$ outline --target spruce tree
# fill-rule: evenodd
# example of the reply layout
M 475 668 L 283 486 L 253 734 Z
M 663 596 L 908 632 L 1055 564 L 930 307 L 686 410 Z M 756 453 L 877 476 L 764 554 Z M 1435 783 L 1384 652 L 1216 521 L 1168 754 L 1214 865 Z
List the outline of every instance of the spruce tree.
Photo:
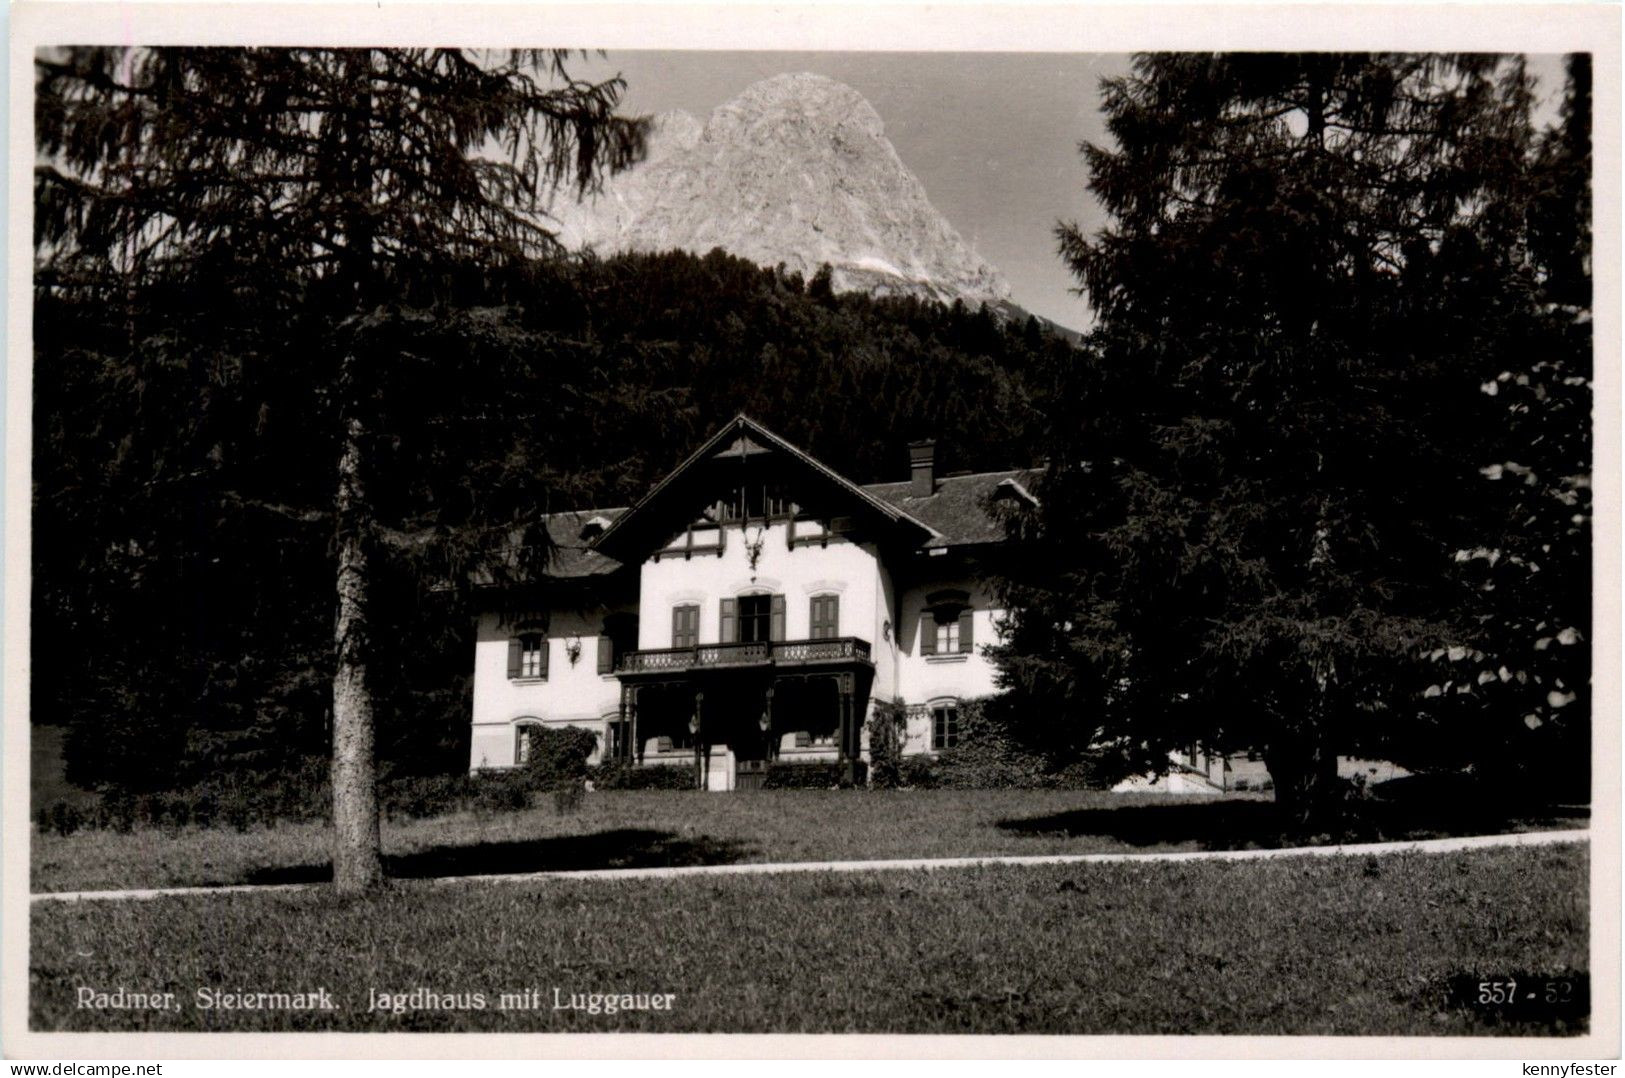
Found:
M 1495 417 L 1477 387 L 1531 339 L 1530 164 L 1534 142 L 1530 82 L 1520 60 L 1495 55 L 1139 55 L 1129 75 L 1103 83 L 1103 105 L 1114 146 L 1085 145 L 1090 187 L 1111 221 L 1094 237 L 1062 225 L 1059 247 L 1099 319 L 1074 384 L 1057 395 L 1077 405 L 1053 421 L 1033 572 L 1011 571 L 1005 683 L 1034 697 L 1037 735 L 1069 751 L 1108 745 L 1151 765 L 1184 745 L 1262 752 L 1290 829 L 1317 829 L 1335 790 L 1336 759 L 1418 712 L 1417 656 L 1473 635 L 1479 627 L 1460 606 L 1452 560 L 1483 508 L 1477 452 Z

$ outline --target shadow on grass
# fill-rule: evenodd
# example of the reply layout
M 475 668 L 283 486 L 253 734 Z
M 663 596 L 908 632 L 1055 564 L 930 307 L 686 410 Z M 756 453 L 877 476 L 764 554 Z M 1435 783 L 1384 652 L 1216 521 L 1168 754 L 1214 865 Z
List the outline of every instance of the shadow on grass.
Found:
M 744 843 L 702 836 L 683 838 L 669 832 L 644 829 L 618 829 L 591 834 L 461 845 L 442 845 L 410 853 L 384 856 L 386 875 L 398 879 L 424 879 L 455 876 L 519 874 L 531 872 L 730 864 L 744 859 L 751 850 Z M 331 881 L 331 864 L 264 867 L 247 872 L 243 882 L 258 884 L 312 883 Z
M 1506 793 L 1453 781 L 1442 782 L 1416 777 L 1382 784 L 1371 797 L 1347 802 L 1323 834 L 1306 836 L 1289 833 L 1274 801 L 1236 800 L 1094 808 L 1002 821 L 997 826 L 1008 832 L 1029 836 L 1108 837 L 1134 846 L 1191 845 L 1208 850 L 1271 848 L 1306 843 L 1391 841 L 1586 827 L 1591 813 L 1586 806 L 1555 805 L 1511 799 Z

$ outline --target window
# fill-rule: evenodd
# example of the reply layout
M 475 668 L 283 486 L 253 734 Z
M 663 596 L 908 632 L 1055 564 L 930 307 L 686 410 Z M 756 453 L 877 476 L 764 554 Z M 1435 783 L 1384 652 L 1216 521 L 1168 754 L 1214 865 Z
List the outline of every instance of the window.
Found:
M 794 747 L 799 749 L 834 748 L 837 736 L 831 731 L 824 731 L 816 732 L 803 730 L 794 732 Z
M 831 639 L 839 635 L 839 595 L 819 595 L 811 597 L 810 618 L 810 638 L 815 639 Z
M 607 714 L 603 718 L 605 730 L 603 762 L 619 760 L 630 750 L 631 721 L 620 719 L 619 712 Z
M 539 632 L 524 632 L 510 639 L 508 650 L 508 678 L 513 679 L 546 679 L 548 675 L 548 642 L 546 636 Z
M 784 640 L 785 597 L 781 595 L 755 594 L 723 599 L 721 603 L 720 629 L 721 643 L 739 642 L 746 643 Z
M 746 483 L 735 488 L 707 509 L 704 515 L 705 519 L 722 523 L 735 523 L 751 520 L 765 520 L 795 515 L 797 507 L 788 495 L 788 490 L 781 483 Z
M 619 659 L 636 648 L 637 636 L 637 615 L 621 613 L 609 615 L 604 620 L 603 630 L 598 640 L 597 672 L 601 675 L 612 674 Z
M 940 750 L 955 747 L 959 742 L 957 705 L 953 703 L 944 703 L 931 707 L 932 729 L 932 750 Z
M 515 726 L 515 736 L 514 765 L 523 766 L 531 762 L 536 738 L 535 733 L 538 728 L 537 724 L 533 722 L 527 722 Z
M 750 595 L 739 597 L 739 620 L 738 641 L 743 642 L 766 641 L 770 639 L 771 595 Z
M 697 646 L 699 642 L 699 620 L 700 610 L 697 604 L 685 604 L 674 607 L 672 613 L 672 648 L 689 648 Z
M 928 607 L 922 612 L 920 630 L 920 653 L 927 656 L 936 655 L 968 654 L 974 651 L 973 626 L 973 610 L 969 603 L 969 595 L 964 592 L 939 592 L 927 597 Z

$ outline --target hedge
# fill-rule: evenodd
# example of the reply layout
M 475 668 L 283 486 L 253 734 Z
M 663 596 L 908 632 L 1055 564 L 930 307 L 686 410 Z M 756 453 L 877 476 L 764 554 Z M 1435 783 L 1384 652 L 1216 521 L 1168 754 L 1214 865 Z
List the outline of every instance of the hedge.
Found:
M 840 786 L 842 777 L 842 765 L 833 761 L 800 761 L 794 762 L 776 761 L 769 764 L 763 783 L 763 789 L 824 789 Z
M 91 806 L 62 801 L 41 807 L 34 815 L 37 829 L 65 836 L 86 828 L 130 832 L 136 825 L 169 830 L 185 826 L 225 826 L 240 831 L 281 822 L 326 821 L 331 818 L 328 761 L 314 756 L 286 771 L 228 773 L 187 789 L 137 796 L 110 790 Z M 388 818 L 421 818 L 459 811 L 482 813 L 521 810 L 531 805 L 537 792 L 552 791 L 555 807 L 562 812 L 577 808 L 588 772 L 586 761 L 596 745 L 596 735 L 583 729 L 537 727 L 532 735 L 530 763 L 526 767 L 474 774 L 399 776 L 385 778 L 379 785 L 380 811 Z
M 595 769 L 588 775 L 597 790 L 644 790 L 657 789 L 680 790 L 694 790 L 696 786 L 695 770 L 692 764 L 666 765 L 639 767 L 622 764 L 605 764 Z

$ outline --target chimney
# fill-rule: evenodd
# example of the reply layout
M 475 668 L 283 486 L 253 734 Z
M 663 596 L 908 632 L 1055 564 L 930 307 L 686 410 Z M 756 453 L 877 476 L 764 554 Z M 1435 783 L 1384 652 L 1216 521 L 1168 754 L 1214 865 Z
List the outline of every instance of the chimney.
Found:
M 911 481 L 910 497 L 926 497 L 935 493 L 935 440 L 924 440 L 908 444 L 911 473 Z

